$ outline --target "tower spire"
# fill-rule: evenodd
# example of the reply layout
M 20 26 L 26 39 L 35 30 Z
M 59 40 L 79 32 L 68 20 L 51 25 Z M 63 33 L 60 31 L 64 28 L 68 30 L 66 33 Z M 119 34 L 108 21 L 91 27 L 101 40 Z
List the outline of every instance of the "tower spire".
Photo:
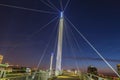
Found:
M 61 67 L 62 53 L 62 48 L 63 34 L 63 25 L 64 19 L 63 18 L 64 14 L 63 16 L 63 10 L 60 14 L 59 28 L 58 38 L 57 51 L 56 62 L 56 66 L 55 75 L 57 76 L 61 74 L 62 72 Z

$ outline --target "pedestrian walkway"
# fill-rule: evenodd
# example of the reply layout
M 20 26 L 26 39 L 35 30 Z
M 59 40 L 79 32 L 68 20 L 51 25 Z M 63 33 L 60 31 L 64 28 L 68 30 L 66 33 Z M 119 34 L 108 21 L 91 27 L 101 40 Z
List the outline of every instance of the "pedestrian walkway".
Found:
M 65 73 L 62 75 L 57 77 L 55 80 L 80 80 L 79 76 L 74 74 L 75 73 Z

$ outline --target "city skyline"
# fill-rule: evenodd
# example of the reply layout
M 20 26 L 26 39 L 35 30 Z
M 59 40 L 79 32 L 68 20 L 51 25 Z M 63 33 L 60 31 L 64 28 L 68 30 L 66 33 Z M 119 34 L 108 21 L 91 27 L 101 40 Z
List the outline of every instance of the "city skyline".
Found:
M 0 43 L 0 52 L 3 56 L 4 54 L 4 62 L 8 62 L 12 64 L 17 64 L 31 66 L 36 66 L 45 48 L 52 34 L 52 40 L 50 44 L 51 46 L 48 47 L 45 57 L 40 65 L 49 67 L 49 62 L 51 53 L 54 52 L 54 47 L 57 34 L 57 28 L 56 24 L 59 19 L 60 13 L 59 13 L 43 3 L 39 1 L 34 1 L 30 0 L 28 4 L 25 0 L 18 1 L 14 0 L 12 1 L 4 0 L 0 0 L 0 4 L 12 5 L 41 10 L 46 10 L 51 12 L 55 12 L 55 14 L 47 14 L 35 12 L 19 9 L 9 7 L 0 5 L 1 14 L 0 15 L 1 16 L 0 23 L 0 38 L 1 36 Z M 119 36 L 120 32 L 119 23 L 120 19 L 119 1 L 114 2 L 106 0 L 96 1 L 95 0 L 91 1 L 87 0 L 83 1 L 79 1 L 79 0 L 75 1 L 71 0 L 71 1 L 67 8 L 65 12 L 65 15 L 84 35 L 96 48 L 105 58 L 113 60 L 119 60 L 120 53 L 119 43 L 120 45 L 120 40 Z M 79 43 L 80 48 L 74 46 L 74 44 L 72 40 L 71 39 L 71 46 L 75 48 L 71 51 L 69 51 L 70 47 L 70 45 L 66 44 L 68 40 L 64 40 L 63 45 L 64 43 L 63 56 L 63 66 L 66 67 L 74 68 L 75 59 L 68 60 L 70 59 L 65 59 L 66 56 L 70 57 L 72 56 L 71 52 L 74 51 L 75 56 L 86 57 L 89 59 L 88 57 L 97 58 L 98 60 L 92 61 L 80 60 L 76 60 L 80 62 L 79 63 L 80 68 L 84 67 L 85 68 L 90 65 L 93 65 L 101 69 L 108 69 L 109 72 L 108 66 L 104 63 L 105 62 L 99 61 L 99 57 L 77 33 L 73 30 L 72 30 Z M 54 22 L 50 24 L 44 29 L 39 32 L 39 30 L 42 26 L 46 24 L 54 18 L 56 18 L 54 17 L 58 16 Z M 55 2 L 51 1 L 56 7 L 60 9 L 60 5 L 59 2 L 55 1 Z M 109 62 L 116 70 L 116 64 L 120 63 L 119 61 L 117 62 Z M 64 6 L 65 5 L 67 1 L 68 0 L 63 1 Z M 71 29 L 67 29 L 69 33 Z M 67 35 L 71 38 L 73 36 Z M 66 25 L 70 26 L 70 23 Z M 53 31 L 55 33 L 50 33 Z M 55 61 L 54 64 L 55 66 Z

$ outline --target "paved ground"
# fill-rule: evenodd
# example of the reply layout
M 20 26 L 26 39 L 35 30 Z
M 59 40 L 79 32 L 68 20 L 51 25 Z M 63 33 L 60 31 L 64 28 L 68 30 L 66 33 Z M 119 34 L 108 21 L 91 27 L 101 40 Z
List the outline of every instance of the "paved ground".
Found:
M 80 80 L 79 77 L 80 76 L 78 76 L 73 73 L 65 73 L 62 75 L 57 77 L 55 80 Z

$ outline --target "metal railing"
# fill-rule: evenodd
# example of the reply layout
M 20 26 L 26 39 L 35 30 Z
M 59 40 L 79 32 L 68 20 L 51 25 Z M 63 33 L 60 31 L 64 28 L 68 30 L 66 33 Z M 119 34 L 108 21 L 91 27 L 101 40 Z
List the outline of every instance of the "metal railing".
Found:
M 101 77 L 98 76 L 93 74 L 86 74 L 87 78 L 87 80 L 108 80 L 108 79 Z
M 0 78 L 0 80 L 48 80 L 49 76 L 49 73 L 45 71 L 40 71 L 36 73 L 24 73 L 10 74 L 5 75 L 7 76 L 4 75 L 4 76 Z M 2 75 L 1 74 L 1 76 L 2 76 Z
M 86 74 L 84 73 L 80 75 L 79 74 L 80 80 L 110 80 L 102 77 L 96 76 L 98 75 L 88 74 L 89 73 Z

